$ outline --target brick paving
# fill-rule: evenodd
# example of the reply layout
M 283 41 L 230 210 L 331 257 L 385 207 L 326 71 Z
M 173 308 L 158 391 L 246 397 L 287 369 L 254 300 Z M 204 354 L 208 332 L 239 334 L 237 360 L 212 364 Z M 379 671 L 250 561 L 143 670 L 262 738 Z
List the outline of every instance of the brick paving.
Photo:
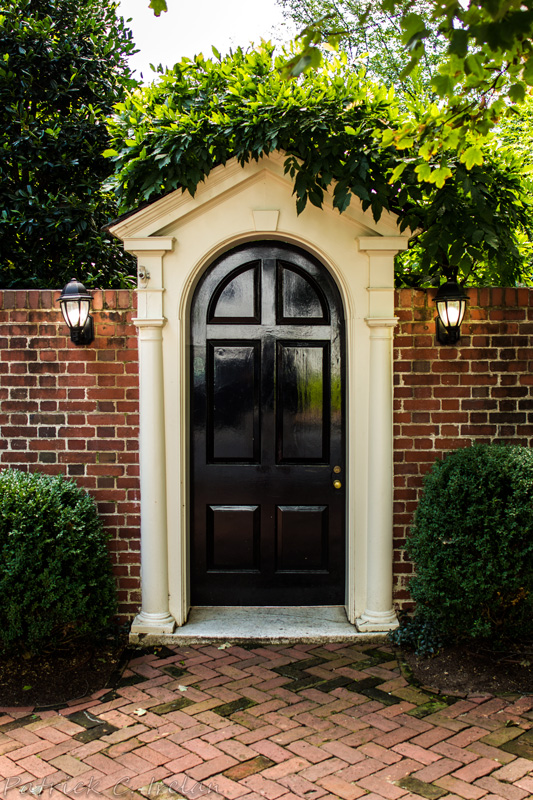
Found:
M 444 696 L 410 685 L 402 675 L 392 649 L 387 645 L 350 645 L 333 643 L 259 646 L 199 645 L 174 648 L 153 648 L 132 658 L 116 687 L 70 703 L 59 710 L 16 709 L 0 708 L 0 798 L 32 797 L 143 800 L 197 800 L 299 800 L 421 800 L 520 800 L 533 796 L 533 696 Z

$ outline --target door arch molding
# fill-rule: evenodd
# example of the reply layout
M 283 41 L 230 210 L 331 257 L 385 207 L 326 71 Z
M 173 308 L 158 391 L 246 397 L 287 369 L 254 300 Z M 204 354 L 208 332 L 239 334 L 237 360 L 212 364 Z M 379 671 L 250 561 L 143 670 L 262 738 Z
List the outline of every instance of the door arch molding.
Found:
M 355 298 L 346 283 L 343 270 L 339 269 L 326 252 L 312 243 L 294 234 L 270 233 L 253 233 L 245 235 L 231 236 L 218 243 L 206 253 L 193 265 L 176 305 L 175 314 L 180 320 L 189 318 L 192 300 L 198 283 L 209 268 L 218 260 L 230 251 L 249 244 L 265 242 L 285 244 L 300 250 L 305 254 L 314 259 L 329 272 L 341 296 L 345 319 L 348 319 L 355 315 Z

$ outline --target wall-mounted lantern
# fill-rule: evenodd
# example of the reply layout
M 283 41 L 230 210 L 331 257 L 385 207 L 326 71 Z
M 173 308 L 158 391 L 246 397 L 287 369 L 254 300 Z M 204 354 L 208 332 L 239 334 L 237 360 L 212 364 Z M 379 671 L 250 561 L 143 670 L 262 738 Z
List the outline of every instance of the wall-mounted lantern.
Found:
M 448 281 L 438 289 L 434 301 L 436 304 L 438 315 L 436 319 L 436 338 L 441 344 L 448 345 L 455 344 L 460 337 L 460 326 L 464 316 L 466 308 L 467 296 L 461 287 L 454 281 Z
M 89 345 L 94 339 L 94 329 L 93 320 L 89 313 L 92 301 L 92 297 L 81 283 L 75 279 L 71 279 L 63 289 L 59 299 L 63 316 L 70 330 L 71 341 L 76 345 Z

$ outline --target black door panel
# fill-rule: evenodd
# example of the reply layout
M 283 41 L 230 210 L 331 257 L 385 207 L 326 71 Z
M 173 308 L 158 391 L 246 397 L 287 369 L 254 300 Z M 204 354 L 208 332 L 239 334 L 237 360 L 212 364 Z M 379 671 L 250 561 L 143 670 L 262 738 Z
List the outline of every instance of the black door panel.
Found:
M 345 531 L 343 319 L 340 297 L 329 273 L 310 256 L 288 245 L 268 242 L 240 247 L 219 259 L 202 278 L 195 293 L 192 306 L 191 553 L 191 596 L 193 605 L 320 605 L 344 603 Z M 334 488 L 333 480 L 340 480 L 342 488 Z

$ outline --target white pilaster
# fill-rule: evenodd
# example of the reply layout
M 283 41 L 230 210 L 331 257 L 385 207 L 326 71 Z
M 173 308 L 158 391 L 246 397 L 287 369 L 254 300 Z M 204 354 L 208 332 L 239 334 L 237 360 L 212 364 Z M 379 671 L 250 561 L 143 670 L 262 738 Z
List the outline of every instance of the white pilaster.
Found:
M 368 469 L 368 491 L 366 553 L 366 601 L 364 613 L 357 619 L 357 628 L 362 631 L 384 631 L 396 628 L 398 623 L 393 607 L 393 383 L 392 332 L 398 320 L 394 316 L 394 258 L 397 252 L 407 247 L 408 237 L 397 236 L 385 237 L 374 236 L 358 238 L 359 250 L 367 253 L 369 266 L 368 311 L 365 321 L 370 329 L 369 356 Z
M 367 544 L 367 597 L 365 611 L 357 622 L 359 630 L 378 631 L 392 629 L 398 625 L 392 602 L 393 558 L 393 483 L 392 414 L 392 329 L 397 322 L 394 318 L 366 319 L 370 329 L 369 421 L 368 440 L 369 453 L 368 460 L 368 521 Z
M 134 321 L 139 334 L 140 428 L 141 549 L 141 577 L 142 607 L 131 627 L 131 633 L 162 634 L 174 632 L 175 621 L 169 610 L 169 566 L 167 532 L 166 465 L 163 354 L 162 344 L 165 321 L 163 313 L 163 255 L 173 248 L 173 240 L 167 237 L 147 237 L 139 240 L 127 239 L 124 246 L 138 257 L 138 316 Z

